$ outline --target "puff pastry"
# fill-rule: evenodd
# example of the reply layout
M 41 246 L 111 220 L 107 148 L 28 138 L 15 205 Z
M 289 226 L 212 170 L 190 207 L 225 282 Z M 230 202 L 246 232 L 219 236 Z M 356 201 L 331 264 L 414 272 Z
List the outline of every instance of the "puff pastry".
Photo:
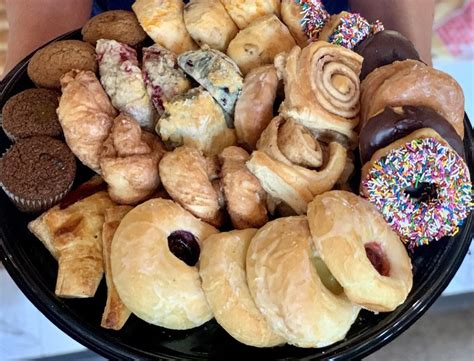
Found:
M 347 155 L 346 149 L 336 141 L 329 144 L 327 159 L 323 159 L 322 150 L 319 144 L 303 126 L 291 120 L 284 121 L 281 117 L 275 117 L 262 134 L 257 146 L 257 151 L 253 152 L 251 157 L 247 164 L 248 169 L 258 178 L 265 191 L 273 197 L 277 203 L 282 201 L 293 209 L 296 214 L 305 214 L 309 202 L 317 195 L 332 189 L 340 177 L 345 167 Z M 314 168 L 324 165 L 318 171 Z
M 143 58 L 143 74 L 148 94 L 159 116 L 164 112 L 164 102 L 171 100 L 174 96 L 185 93 L 191 88 L 191 83 L 182 70 L 177 65 L 177 58 L 175 54 L 158 44 L 154 44 L 153 46 L 142 48 Z
M 241 94 L 237 100 L 234 117 L 234 123 L 239 144 L 250 151 L 254 149 L 259 138 L 262 132 L 273 118 L 273 110 L 279 84 L 277 72 L 273 65 L 266 65 L 252 70 L 245 78 Z
M 63 130 L 66 142 L 72 151 L 79 159 L 84 164 L 96 172 L 100 174 L 100 168 L 99 161 L 102 144 L 108 136 L 111 127 L 113 123 L 113 119 L 116 115 L 116 111 L 113 107 L 95 75 L 93 72 L 72 70 L 61 77 L 62 94 L 57 112 L 60 123 Z
M 73 298 L 86 298 L 94 296 L 104 272 L 102 250 L 102 231 L 105 210 L 115 205 L 109 197 L 107 191 L 100 191 L 90 196 L 80 200 L 65 208 L 58 204 L 27 225 L 29 229 L 41 241 L 57 260 L 59 265 L 55 293 L 58 297 Z
M 107 289 L 107 299 L 101 322 L 101 327 L 116 330 L 120 330 L 128 319 L 131 313 L 123 303 L 120 298 L 113 282 L 111 270 L 111 247 L 114 234 L 122 219 L 133 207 L 128 206 L 115 206 L 117 207 L 106 208 L 104 216 L 104 221 L 102 233 L 102 243 L 104 267 Z
M 207 155 L 215 155 L 220 153 L 225 147 L 236 144 L 236 139 L 235 130 L 228 128 L 222 108 L 218 105 L 209 93 L 200 87 L 192 89 L 186 93 L 175 97 L 171 101 L 164 103 L 165 111 L 157 124 L 156 131 L 161 137 L 164 142 L 171 148 L 182 145 L 186 145 L 193 146 L 201 150 Z
M 280 0 L 220 0 L 225 7 L 230 16 L 240 29 L 244 29 L 255 20 L 266 15 L 274 14 L 279 17 L 280 11 Z
M 190 50 L 199 48 L 192 39 L 186 29 L 183 17 L 183 12 L 184 2 L 180 0 L 136 0 L 132 6 L 132 9 L 141 25 L 145 31 L 153 41 L 161 45 L 177 54 Z
M 248 170 L 245 164 L 250 157 L 244 149 L 233 146 L 225 149 L 219 156 L 222 165 L 221 174 L 221 180 L 223 187 L 227 208 L 229 214 L 233 225 L 236 229 L 255 228 L 260 227 L 268 221 L 266 205 L 266 193 L 255 176 Z
M 376 69 L 366 77 L 362 83 L 361 100 L 361 119 L 363 124 L 373 116 L 382 111 L 387 106 L 425 106 L 431 108 L 439 113 L 448 120 L 462 139 L 464 135 L 464 96 L 461 87 L 450 75 L 428 66 L 418 60 L 404 60 L 380 67 Z
M 230 41 L 234 38 L 238 31 L 237 27 L 229 15 L 220 1 L 212 0 L 192 0 L 184 7 L 184 22 L 189 33 L 196 43 L 201 46 L 206 45 L 213 49 L 225 52 Z
M 107 183 L 110 196 L 114 201 L 120 204 L 136 204 L 144 200 L 148 197 L 158 188 L 159 184 L 158 163 L 165 152 L 164 147 L 159 138 L 155 135 L 142 130 L 137 122 L 132 118 L 121 113 L 115 120 L 109 136 L 105 142 L 101 154 L 100 164 L 103 178 Z
M 181 68 L 207 90 L 228 114 L 233 115 L 235 104 L 242 88 L 243 82 L 243 77 L 237 65 L 225 54 L 213 49 L 202 49 L 200 50 L 187 52 L 178 56 L 178 62 Z
M 223 221 L 223 205 L 219 198 L 219 193 L 211 181 L 216 178 L 216 167 L 211 160 L 205 158 L 199 150 L 193 147 L 182 146 L 166 154 L 161 161 L 159 165 L 159 172 L 162 183 L 164 187 L 173 200 L 174 200 L 195 216 L 206 222 L 218 227 L 222 225 Z
M 285 52 L 289 52 L 296 44 L 288 29 L 279 19 L 276 15 L 270 15 L 259 18 L 240 31 L 235 38 L 231 41 L 227 50 L 227 54 L 235 61 L 244 75 L 254 68 L 264 65 L 273 63 L 274 58 L 278 53 Z

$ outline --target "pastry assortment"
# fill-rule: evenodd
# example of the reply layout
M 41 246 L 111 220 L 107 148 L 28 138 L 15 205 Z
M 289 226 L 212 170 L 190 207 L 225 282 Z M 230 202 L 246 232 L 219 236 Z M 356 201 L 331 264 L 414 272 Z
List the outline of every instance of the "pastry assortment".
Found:
M 391 312 L 406 301 L 413 284 L 411 258 L 413 249 L 456 233 L 473 208 L 470 174 L 464 159 L 464 95 L 453 78 L 422 63 L 414 46 L 400 34 L 384 29 L 380 21 L 372 24 L 358 14 L 342 13 L 330 17 L 319 0 L 189 1 L 136 0 L 132 12 L 110 11 L 91 19 L 82 30 L 83 40 L 57 41 L 34 53 L 27 72 L 36 87 L 13 96 L 2 109 L 4 131 L 13 143 L 0 159 L 0 185 L 19 210 L 39 215 L 27 226 L 59 263 L 55 294 L 63 298 L 93 298 L 104 274 L 108 296 L 100 326 L 120 332 L 132 313 L 150 324 L 176 330 L 192 329 L 214 318 L 236 341 L 259 348 L 288 344 L 306 348 L 327 346 L 344 339 L 362 309 L 374 312 Z M 77 161 L 97 174 L 73 191 Z M 351 189 L 351 184 L 359 155 L 362 165 L 359 189 Z

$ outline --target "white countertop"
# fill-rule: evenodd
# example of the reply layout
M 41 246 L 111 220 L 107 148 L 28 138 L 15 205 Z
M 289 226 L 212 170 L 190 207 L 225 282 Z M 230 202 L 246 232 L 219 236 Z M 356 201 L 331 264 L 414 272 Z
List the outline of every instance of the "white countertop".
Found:
M 15 285 L 5 270 L 1 267 L 0 272 L 0 360 L 5 360 L 57 355 L 86 350 L 83 346 L 73 340 L 57 328 L 32 305 Z M 435 62 L 435 67 L 451 74 L 463 87 L 466 101 L 466 111 L 473 122 L 474 116 L 474 61 L 444 60 Z M 457 274 L 443 294 L 444 295 L 452 295 L 470 292 L 474 292 L 474 248 L 471 244 L 470 250 Z

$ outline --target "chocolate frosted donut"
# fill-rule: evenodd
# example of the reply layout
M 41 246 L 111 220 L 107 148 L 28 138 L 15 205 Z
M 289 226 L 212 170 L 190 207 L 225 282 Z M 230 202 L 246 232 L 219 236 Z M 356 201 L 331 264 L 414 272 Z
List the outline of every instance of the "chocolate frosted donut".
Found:
M 408 59 L 420 60 L 419 54 L 411 42 L 398 32 L 390 30 L 384 30 L 372 36 L 367 37 L 354 48 L 354 51 L 364 58 L 360 78 L 362 80 L 371 72 L 375 69 L 382 66 L 390 64 L 396 61 L 400 61 Z
M 462 140 L 448 121 L 438 113 L 432 109 L 427 107 L 404 106 L 402 107 L 387 107 L 380 113 L 369 119 L 360 132 L 359 145 L 361 159 L 363 164 L 370 160 L 375 151 L 379 149 L 387 146 L 393 142 L 410 134 L 414 131 L 423 128 L 431 128 L 441 135 L 460 156 L 464 158 L 464 149 Z

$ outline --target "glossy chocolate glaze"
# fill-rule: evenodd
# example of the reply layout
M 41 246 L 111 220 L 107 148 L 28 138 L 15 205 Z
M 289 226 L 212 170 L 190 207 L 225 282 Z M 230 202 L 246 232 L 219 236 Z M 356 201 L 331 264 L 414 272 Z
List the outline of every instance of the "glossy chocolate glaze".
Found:
M 390 64 L 396 61 L 400 61 L 408 59 L 420 60 L 419 55 L 413 44 L 401 34 L 395 31 L 385 30 L 368 37 L 357 45 L 353 50 L 364 58 L 360 78 L 362 80 L 371 72 L 375 69 L 382 66 Z
M 442 116 L 432 109 L 427 107 L 404 106 L 399 108 L 387 107 L 380 113 L 369 119 L 360 132 L 359 141 L 359 147 L 362 164 L 366 163 L 378 149 L 385 147 L 393 142 L 410 134 L 416 130 L 423 128 L 430 128 L 436 131 L 442 138 L 446 140 L 457 153 L 464 157 L 464 151 L 463 142 L 450 123 Z

